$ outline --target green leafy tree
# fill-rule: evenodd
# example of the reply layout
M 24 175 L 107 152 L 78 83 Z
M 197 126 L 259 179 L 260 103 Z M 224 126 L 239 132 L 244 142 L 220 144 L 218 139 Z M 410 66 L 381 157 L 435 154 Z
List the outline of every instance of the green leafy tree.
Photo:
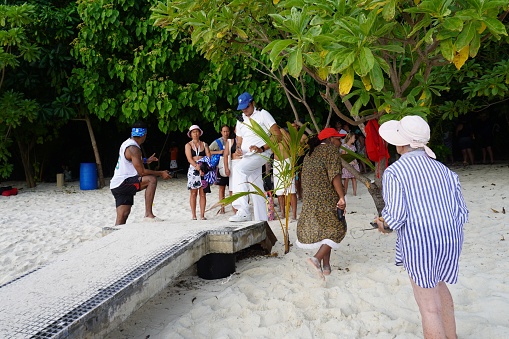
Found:
M 508 34 L 501 21 L 508 6 L 508 0 L 493 1 L 477 0 L 454 1 L 450 0 L 374 0 L 370 1 L 322 0 L 285 0 L 269 2 L 260 0 L 212 1 L 196 1 L 172 0 L 158 3 L 152 15 L 156 25 L 164 27 L 173 34 L 184 32 L 190 35 L 194 46 L 207 58 L 219 64 L 233 56 L 239 56 L 251 60 L 255 58 L 261 72 L 279 83 L 297 116 L 297 104 L 302 104 L 316 131 L 321 129 L 316 120 L 316 111 L 308 104 L 307 85 L 311 79 L 320 89 L 320 96 L 340 118 L 363 129 L 363 123 L 371 119 L 378 119 L 382 122 L 412 114 L 427 117 L 434 99 L 447 89 L 434 70 L 452 63 L 460 70 L 468 58 L 475 58 L 483 40 L 497 40 Z M 381 194 L 381 175 L 372 182 L 344 164 L 369 189 L 379 213 L 384 206 Z M 386 163 L 377 164 L 381 174 Z M 262 54 L 253 54 L 251 50 L 259 50 Z
M 47 154 L 45 143 L 54 139 L 58 134 L 60 129 L 70 120 L 77 116 L 77 104 L 81 100 L 69 88 L 68 79 L 76 62 L 70 54 L 70 42 L 75 38 L 78 21 L 75 1 L 59 1 L 39 0 L 31 2 L 32 7 L 32 22 L 24 28 L 24 33 L 28 41 L 37 44 L 37 50 L 40 56 L 37 60 L 20 60 L 17 68 L 12 70 L 5 79 L 4 86 L 10 90 L 19 93 L 37 105 L 30 120 L 17 126 L 12 132 L 12 140 L 16 143 L 19 156 L 22 162 L 28 187 L 34 187 L 37 180 L 41 180 Z
M 34 6 L 23 4 L 21 5 L 0 5 L 0 178 L 8 178 L 14 168 L 10 160 L 11 155 L 10 148 L 12 141 L 12 135 L 14 131 L 22 125 L 22 123 L 31 122 L 35 119 L 39 107 L 36 101 L 26 98 L 23 93 L 14 90 L 4 85 L 12 72 L 18 68 L 23 60 L 29 62 L 33 62 L 37 60 L 39 56 L 39 49 L 28 37 L 25 30 L 31 25 L 35 17 L 34 12 Z
M 81 63 L 74 71 L 74 82 L 81 86 L 87 111 L 103 120 L 115 119 L 121 123 L 129 124 L 140 119 L 157 121 L 159 129 L 165 133 L 173 131 L 185 131 L 195 122 L 212 122 L 218 131 L 223 124 L 232 124 L 237 114 L 231 108 L 239 94 L 255 85 L 259 93 L 259 101 L 268 103 L 274 96 L 277 86 L 259 75 L 251 76 L 251 67 L 240 63 L 234 58 L 219 64 L 213 64 L 200 55 L 185 36 L 160 30 L 149 19 L 151 6 L 155 5 L 155 1 L 112 0 L 108 1 L 78 1 L 78 12 L 82 21 L 79 27 L 79 34 L 73 45 L 73 54 Z M 283 96 L 271 103 L 272 108 L 286 102 Z

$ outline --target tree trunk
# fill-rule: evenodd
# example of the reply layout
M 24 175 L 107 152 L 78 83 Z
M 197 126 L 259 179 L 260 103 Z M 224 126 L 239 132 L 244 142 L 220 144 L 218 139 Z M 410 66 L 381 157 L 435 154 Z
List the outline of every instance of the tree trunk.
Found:
M 25 146 L 21 141 L 17 140 L 17 142 L 25 174 L 27 188 L 32 188 L 36 186 L 35 177 L 34 173 L 33 168 L 30 162 L 30 153 L 35 143 L 34 142 L 30 142 Z
M 372 184 L 368 187 L 368 191 L 372 197 L 373 201 L 374 201 L 378 216 L 381 216 L 381 213 L 384 207 L 385 207 L 385 203 L 383 199 L 382 192 L 382 186 L 377 184 L 378 183 L 370 183 Z
M 373 200 L 374 201 L 378 216 L 381 216 L 381 212 L 385 205 L 382 194 L 382 176 L 386 166 L 387 159 L 383 158 L 380 162 L 375 163 L 375 177 L 373 181 L 359 172 L 351 165 L 344 160 L 342 162 L 343 167 L 347 169 L 359 182 L 365 185 Z
M 90 120 L 90 119 L 87 113 L 84 114 L 87 126 L 89 133 L 93 149 L 96 162 L 99 180 L 99 188 L 103 188 L 105 185 L 105 181 L 100 156 L 95 137 Z

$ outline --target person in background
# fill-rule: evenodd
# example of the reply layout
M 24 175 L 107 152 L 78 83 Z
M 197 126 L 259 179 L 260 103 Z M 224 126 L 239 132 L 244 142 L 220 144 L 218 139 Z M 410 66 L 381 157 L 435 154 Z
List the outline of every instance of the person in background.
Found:
M 458 143 L 458 146 L 461 151 L 463 158 L 463 165 L 466 166 L 470 164 L 474 165 L 474 158 L 472 150 L 473 145 L 474 135 L 471 127 L 469 123 L 463 120 L 457 125 L 456 131 L 456 135 Z
M 343 128 L 343 122 L 340 120 L 336 120 L 335 124 L 334 125 L 335 128 L 338 132 L 342 130 Z
M 302 170 L 302 180 L 304 197 L 302 209 L 297 226 L 297 246 L 304 249 L 318 249 L 315 255 L 307 259 L 307 263 L 313 273 L 323 280 L 325 275 L 331 275 L 330 257 L 332 248 L 337 248 L 346 235 L 347 227 L 345 219 L 340 220 L 338 213 L 338 208 L 344 212 L 346 205 L 341 177 L 342 170 L 340 150 L 342 136 L 335 128 L 325 128 L 316 136 L 309 138 L 309 150 L 304 159 Z
M 217 139 L 210 144 L 210 148 L 211 154 L 221 154 L 220 162 L 224 162 L 225 155 L 228 144 L 230 133 L 230 127 L 224 124 L 221 128 L 221 137 Z M 229 186 L 229 176 L 222 176 L 218 170 L 216 183 L 219 187 L 219 200 L 224 199 L 225 195 L 226 186 Z M 224 206 L 221 206 L 220 213 L 224 215 L 225 211 Z
M 455 284 L 458 278 L 459 258 L 463 241 L 463 225 L 468 221 L 468 211 L 462 193 L 458 176 L 441 163 L 435 160 L 436 156 L 430 148 L 426 146 L 430 138 L 430 128 L 426 121 L 418 116 L 405 116 L 401 121 L 391 120 L 382 124 L 379 130 L 380 136 L 390 144 L 394 145 L 401 157 L 387 168 L 383 175 L 383 195 L 385 206 L 381 213 L 383 218 L 376 219 L 380 232 L 387 233 L 386 227 L 397 231 L 396 250 L 396 265 L 403 265 L 409 276 L 415 299 L 419 308 L 425 338 L 456 338 L 456 329 L 453 300 L 446 283 Z
M 69 182 L 72 181 L 72 173 L 67 165 L 62 165 L 62 168 L 64 176 L 64 180 L 65 182 Z
M 488 114 L 484 113 L 479 116 L 478 132 L 479 138 L 479 142 L 481 147 L 482 153 L 482 163 L 487 165 L 487 154 L 490 160 L 489 164 L 494 164 L 494 158 L 492 148 L 494 131 L 493 125 L 489 118 Z
M 344 190 L 346 196 L 348 189 L 348 181 L 351 180 L 352 182 L 353 195 L 356 196 L 357 188 L 357 184 L 356 179 L 353 174 L 349 172 L 346 168 L 342 168 L 342 174 Z M 355 133 L 351 132 L 344 137 L 343 142 L 343 147 L 347 148 L 353 152 L 356 152 L 356 148 L 354 144 L 356 139 Z M 359 166 L 357 159 L 355 159 L 348 164 L 353 166 L 355 170 L 360 171 Z M 346 150 L 341 150 L 341 154 L 347 154 Z
M 256 108 L 253 98 L 249 93 L 245 92 L 238 97 L 238 104 L 237 109 L 243 112 L 242 116 L 236 126 L 237 142 L 236 153 L 243 158 L 235 165 L 233 178 L 232 189 L 233 193 L 246 192 L 253 190 L 251 183 L 263 190 L 263 186 L 262 167 L 270 157 L 272 152 L 267 144 L 257 135 L 250 129 L 251 120 L 256 121 L 263 129 L 267 135 L 271 135 L 281 142 L 281 133 L 279 128 L 271 114 L 265 110 Z M 238 210 L 235 215 L 229 218 L 229 221 L 236 222 L 251 221 L 251 215 L 249 207 L 248 196 L 244 196 L 235 200 L 231 205 Z M 268 217 L 265 202 L 265 198 L 252 193 L 251 197 L 253 204 L 254 220 L 267 221 Z
M 224 161 L 225 174 L 229 176 L 229 184 L 230 182 L 229 189 L 230 189 L 229 194 L 231 196 L 233 192 L 232 191 L 233 175 L 234 171 L 233 170 L 235 166 L 242 158 L 242 156 L 240 156 L 236 153 L 237 141 L 236 131 L 236 127 L 234 127 L 234 133 L 235 135 L 233 139 L 229 139 L 228 145 L 225 150 L 224 157 L 223 161 Z M 232 205 L 232 209 L 235 215 L 237 211 Z
M 298 200 L 302 200 L 302 195 L 301 174 L 301 170 L 304 157 L 305 153 L 305 149 L 308 141 L 308 138 L 306 134 L 303 134 L 301 138 L 301 146 L 302 146 L 299 152 L 299 157 L 297 161 L 297 165 L 295 179 L 295 183 L 297 198 Z M 298 130 L 301 127 L 297 121 L 292 122 L 292 126 Z
M 178 148 L 175 142 L 172 142 L 170 148 L 170 172 L 171 170 L 173 174 L 172 176 L 173 178 L 177 178 L 178 164 L 177 159 L 178 161 Z
M 206 202 L 206 188 L 210 193 L 210 189 L 208 186 L 204 189 L 204 180 L 202 180 L 203 172 L 201 164 L 197 161 L 206 156 L 210 158 L 211 154 L 208 145 L 204 142 L 200 140 L 200 136 L 202 136 L 203 132 L 198 125 L 191 125 L 187 134 L 192 140 L 185 145 L 185 154 L 190 165 L 188 171 L 187 178 L 188 176 L 188 182 L 187 186 L 190 191 L 190 204 L 192 215 L 192 220 L 197 220 L 196 213 L 198 191 L 200 198 L 199 202 L 200 206 L 200 216 L 201 220 L 206 220 L 205 216 Z
M 446 148 L 447 148 L 448 154 L 447 152 L 445 161 L 452 165 L 453 164 L 454 164 L 453 146 L 453 142 L 452 133 L 449 131 L 445 131 L 443 134 L 443 143 Z
M 282 141 L 279 146 L 283 159 L 279 159 L 275 152 L 274 155 L 273 173 L 274 183 L 274 187 L 278 200 L 279 207 L 281 212 L 281 218 L 285 218 L 286 200 L 288 197 L 290 200 L 290 205 L 292 212 L 291 221 L 297 221 L 297 200 L 295 184 L 295 178 L 292 178 L 290 185 L 285 188 L 284 182 L 287 178 L 281 173 L 291 170 L 291 159 L 284 144 L 288 141 L 290 137 L 288 133 L 285 129 L 281 128 L 280 130 L 283 137 Z
M 356 152 L 360 155 L 364 157 L 366 157 L 365 137 L 361 130 L 357 129 L 355 132 L 356 138 L 355 146 L 357 150 Z M 363 161 L 359 161 L 360 173 L 366 173 L 367 169 L 366 165 Z
M 340 120 L 338 120 L 337 122 L 336 120 L 335 126 L 336 130 L 340 133 L 338 134 L 345 135 L 345 137 L 348 133 L 348 131 L 344 129 L 345 124 L 349 129 L 349 125 Z M 341 139 L 342 141 L 343 143 L 343 139 Z
M 350 125 L 348 123 L 344 122 L 342 126 L 342 129 L 345 133 L 346 131 L 346 134 L 350 133 L 351 131 Z M 341 132 L 340 130 L 340 134 L 342 134 Z
M 142 157 L 141 144 L 145 142 L 147 135 L 147 125 L 139 121 L 132 126 L 131 137 L 122 143 L 120 147 L 118 161 L 112 178 L 110 182 L 110 188 L 116 203 L 116 218 L 115 225 L 121 225 L 126 223 L 134 203 L 134 196 L 139 191 L 145 189 L 145 216 L 144 221 L 163 221 L 154 215 L 152 209 L 157 183 L 157 177 L 161 177 L 165 180 L 171 177 L 168 171 L 155 171 L 145 168 L 143 164 L 149 164 L 158 160 L 154 154 L 147 159 Z

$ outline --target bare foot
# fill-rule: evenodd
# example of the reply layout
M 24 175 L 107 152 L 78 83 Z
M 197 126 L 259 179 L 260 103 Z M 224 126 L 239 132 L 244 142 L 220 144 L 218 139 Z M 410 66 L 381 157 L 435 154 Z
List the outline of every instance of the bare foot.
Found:
M 323 274 L 322 271 L 321 266 L 318 260 L 314 257 L 309 257 L 311 258 L 306 259 L 306 261 L 308 265 L 310 273 L 320 279 L 323 280 L 325 279 Z

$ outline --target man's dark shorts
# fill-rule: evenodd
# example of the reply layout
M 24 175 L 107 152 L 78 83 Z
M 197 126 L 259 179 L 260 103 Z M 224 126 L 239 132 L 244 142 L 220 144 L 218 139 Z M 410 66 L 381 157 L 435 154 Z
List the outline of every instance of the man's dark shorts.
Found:
M 125 179 L 124 181 L 120 186 L 110 190 L 114 196 L 116 203 L 116 207 L 123 205 L 134 205 L 134 195 L 141 189 L 141 185 L 142 177 L 140 176 L 136 176 Z

